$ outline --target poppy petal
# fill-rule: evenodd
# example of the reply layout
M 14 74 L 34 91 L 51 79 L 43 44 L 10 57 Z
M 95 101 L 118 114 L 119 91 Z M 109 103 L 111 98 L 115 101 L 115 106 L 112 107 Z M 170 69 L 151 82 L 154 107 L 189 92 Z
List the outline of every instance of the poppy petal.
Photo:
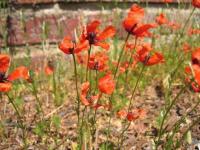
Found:
M 0 71 L 1 73 L 5 73 L 8 69 L 10 63 L 10 59 L 9 55 L 4 54 L 0 54 Z
M 95 32 L 95 31 L 100 24 L 100 21 L 96 20 L 87 25 L 87 32 Z
M 98 83 L 98 87 L 101 92 L 109 95 L 112 94 L 115 88 L 115 83 L 111 75 L 112 74 L 108 74 L 104 76 L 105 77 L 100 78 Z
M 146 24 L 141 26 L 140 26 L 135 30 L 133 32 L 134 35 L 140 37 L 144 35 L 144 34 L 148 32 L 148 30 L 155 27 L 155 25 L 151 24 Z
M 74 45 L 73 44 L 70 37 L 68 36 L 67 35 L 59 45 L 59 49 L 65 53 L 66 54 L 70 54 L 73 52 L 70 51 L 71 47 L 72 49 Z
M 12 86 L 13 85 L 9 82 L 5 82 L 7 83 L 0 83 L 0 92 L 6 92 L 10 91 L 10 90 Z
M 95 45 L 98 46 L 99 46 L 106 50 L 109 50 L 110 47 L 109 44 L 102 42 L 96 42 Z
M 29 73 L 28 69 L 24 66 L 21 66 L 17 68 L 8 76 L 8 80 L 11 81 L 13 81 L 17 79 L 21 79 L 19 78 L 24 79 L 26 80 L 29 79 Z
M 47 66 L 45 68 L 45 74 L 48 75 L 52 75 L 54 71 L 53 67 Z
M 162 54 L 160 53 L 155 53 L 154 55 L 150 57 L 148 61 L 145 65 L 150 66 L 150 65 L 154 65 L 159 63 L 163 63 L 164 62 L 164 58 Z
M 80 98 L 82 103 L 86 106 L 90 105 L 89 101 L 87 99 L 85 94 L 81 94 Z
M 83 43 L 77 44 L 75 49 L 74 52 L 74 53 L 78 53 L 82 51 L 82 50 L 86 50 L 89 49 L 89 44 L 87 40 L 86 39 Z
M 106 38 L 113 37 L 115 35 L 116 31 L 116 30 L 113 26 L 109 26 L 105 29 L 104 30 L 101 34 L 100 32 L 100 35 L 96 38 L 99 40 L 105 40 Z

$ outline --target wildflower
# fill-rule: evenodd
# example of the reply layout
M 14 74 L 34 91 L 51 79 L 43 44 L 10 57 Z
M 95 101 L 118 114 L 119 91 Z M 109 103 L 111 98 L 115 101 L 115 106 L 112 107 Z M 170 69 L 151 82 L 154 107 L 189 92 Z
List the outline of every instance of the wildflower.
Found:
M 114 27 L 113 26 L 109 26 L 104 29 L 101 33 L 99 32 L 98 27 L 100 25 L 100 21 L 96 20 L 87 25 L 86 29 L 83 30 L 81 37 L 81 42 L 83 42 L 88 41 L 89 45 L 93 45 L 102 47 L 104 49 L 108 50 L 109 48 L 109 44 L 104 42 L 102 42 L 106 39 L 114 36 L 116 31 Z
M 86 106 L 92 106 L 95 102 L 97 100 L 101 97 L 101 94 L 93 96 L 89 96 L 88 94 L 90 87 L 90 83 L 88 82 L 86 82 L 82 84 L 81 89 L 81 93 L 80 98 L 82 103 Z
M 200 34 L 200 29 L 195 29 L 191 28 L 188 30 L 188 34 L 189 36 L 194 35 Z
M 149 34 L 148 30 L 155 27 L 155 24 L 142 24 L 141 22 L 144 16 L 144 9 L 135 4 L 134 4 L 129 11 L 128 16 L 124 19 L 123 24 L 123 26 L 128 33 L 133 35 L 137 37 L 143 37 L 149 35 Z
M 108 65 L 106 64 L 108 61 L 108 56 L 104 53 L 106 52 L 98 52 L 90 56 L 88 66 L 91 70 L 105 71 L 108 67 Z
M 10 62 L 10 58 L 9 56 L 4 54 L 0 54 L 0 92 L 7 92 L 11 90 L 12 85 L 12 81 L 16 80 L 21 78 L 27 80 L 29 79 L 29 72 L 27 68 L 23 66 L 21 66 L 15 69 L 10 75 L 6 76 L 6 73 L 8 70 Z
M 198 65 L 200 68 L 200 48 L 196 48 L 192 53 L 191 60 L 192 58 L 192 65 Z
M 186 41 L 183 45 L 183 51 L 186 53 L 190 51 L 191 51 L 191 47 Z
M 136 55 L 136 59 L 141 62 L 145 64 L 144 65 L 150 66 L 153 65 L 160 63 L 163 63 L 164 62 L 164 58 L 162 54 L 157 52 L 155 52 L 152 54 L 150 54 L 151 49 L 149 48 L 151 47 L 143 46 L 142 48 L 138 50 Z
M 142 118 L 146 115 L 146 111 L 142 109 L 137 109 L 133 111 L 128 113 L 126 117 L 128 121 L 135 121 L 137 119 Z
M 160 25 L 167 24 L 168 23 L 168 19 L 166 17 L 162 12 L 160 15 L 156 17 L 156 22 Z
M 173 22 L 168 22 L 168 24 L 167 24 L 171 29 L 175 30 L 180 29 L 180 24 Z
M 115 83 L 111 75 L 112 74 L 108 74 L 103 77 L 99 79 L 98 83 L 98 87 L 101 92 L 109 95 L 112 94 L 115 88 Z
M 192 78 L 194 78 L 194 81 L 191 81 L 191 78 L 187 77 L 186 80 L 187 82 L 191 83 L 191 85 L 192 89 L 196 92 L 200 92 L 200 48 L 196 48 L 192 53 L 191 59 L 192 63 L 191 67 L 187 67 L 186 66 L 185 71 L 188 75 L 192 74 Z
M 78 53 L 89 48 L 87 47 L 89 46 L 87 41 L 85 41 L 81 43 L 78 44 L 73 41 L 72 41 L 71 37 L 67 36 L 66 36 L 59 45 L 59 49 L 62 51 L 66 54 L 73 54 Z
M 123 26 L 128 33 L 132 32 L 132 31 L 136 26 L 140 21 L 141 23 L 142 18 L 143 20 L 144 14 L 144 9 L 139 6 L 135 4 L 134 4 L 129 11 L 128 15 L 124 20 L 123 22 Z
M 54 65 L 52 61 L 48 61 L 48 63 L 46 67 L 45 66 L 45 70 L 44 70 L 46 75 L 52 75 L 54 71 Z
M 192 0 L 192 5 L 195 7 L 200 8 L 200 0 Z
M 128 112 L 124 110 L 123 109 L 117 112 L 117 116 L 120 118 L 125 119 L 125 118 L 129 121 L 134 121 L 140 118 L 144 118 L 146 115 L 146 111 L 142 109 L 139 108 L 139 109 L 132 110 L 131 112 Z

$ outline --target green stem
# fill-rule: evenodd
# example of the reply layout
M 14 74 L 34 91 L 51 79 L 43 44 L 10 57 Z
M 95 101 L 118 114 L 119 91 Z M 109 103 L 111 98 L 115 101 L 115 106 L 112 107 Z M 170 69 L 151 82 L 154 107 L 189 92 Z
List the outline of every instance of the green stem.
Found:
M 78 121 L 78 125 L 79 127 L 80 115 L 80 101 L 78 87 L 78 78 L 77 69 L 75 57 L 75 56 L 74 52 L 72 55 L 73 57 L 74 67 L 75 81 L 76 88 L 77 100 L 77 111 Z
M 187 134 L 194 126 L 200 122 L 200 117 L 198 117 L 187 129 L 184 133 L 180 140 L 176 143 L 176 145 L 175 149 L 177 149 L 178 148 L 180 143 L 182 143 L 185 138 Z
M 28 147 L 26 138 L 25 133 L 26 135 L 25 130 L 26 129 L 23 123 L 22 117 L 17 107 L 13 101 L 13 99 L 8 95 L 10 94 L 6 94 L 6 96 L 7 96 L 9 101 L 12 105 L 17 115 L 19 122 L 19 126 L 22 130 L 22 137 L 24 145 L 24 149 L 27 149 Z
M 146 64 L 149 58 L 147 58 L 140 72 L 139 77 L 138 77 L 135 85 L 133 89 L 129 104 L 128 108 L 128 112 L 127 110 L 128 114 L 131 109 L 133 98 L 135 94 L 137 88 L 140 80 L 141 80 L 143 72 L 145 68 L 145 64 Z M 119 145 L 122 146 L 124 141 L 123 138 L 124 140 L 124 135 L 125 133 L 128 129 L 130 125 L 130 124 L 129 122 L 128 126 L 123 129 L 122 133 L 121 133 L 119 138 L 121 138 L 121 141 Z M 125 125 L 127 121 L 128 120 L 125 120 Z
M 92 47 L 91 44 L 88 52 L 88 56 L 86 70 L 86 82 L 88 79 L 88 73 L 89 68 L 88 64 L 89 66 L 89 61 L 91 53 L 91 49 Z
M 116 68 L 114 72 L 114 79 L 116 76 L 119 68 L 120 62 L 121 60 L 124 52 L 125 46 L 126 48 L 126 43 L 127 43 L 130 36 L 130 33 L 128 33 L 123 46 L 122 48 L 118 59 Z
M 160 140 L 163 134 L 163 129 L 164 123 L 170 111 L 173 106 L 177 101 L 180 95 L 184 92 L 187 87 L 187 85 L 183 86 L 182 88 L 176 96 L 172 101 L 168 108 L 167 108 L 165 113 L 162 119 L 162 120 L 159 131 L 158 135 L 158 139 L 156 143 L 156 148 L 155 149 L 157 150 L 159 143 Z
M 33 78 L 32 86 L 33 90 L 33 94 L 34 94 L 36 100 L 39 107 L 39 113 L 42 113 L 42 119 L 44 116 L 44 112 L 42 108 L 42 104 L 40 100 L 39 101 L 38 92 L 36 87 L 36 83 L 34 79 Z

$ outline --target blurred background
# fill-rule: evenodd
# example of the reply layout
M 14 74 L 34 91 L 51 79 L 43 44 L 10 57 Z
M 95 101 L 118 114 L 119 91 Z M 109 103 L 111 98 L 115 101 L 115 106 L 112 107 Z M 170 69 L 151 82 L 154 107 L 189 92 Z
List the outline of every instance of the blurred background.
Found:
M 28 46 L 40 44 L 40 48 L 45 49 L 50 49 L 49 45 L 51 44 L 55 45 L 57 43 L 66 35 L 70 35 L 75 36 L 74 31 L 78 32 L 82 25 L 86 23 L 90 20 L 98 19 L 102 21 L 102 27 L 105 25 L 112 24 L 117 27 L 118 31 L 118 35 L 123 36 L 123 29 L 121 29 L 121 22 L 126 12 L 130 5 L 134 3 L 138 3 L 144 7 L 148 7 L 148 12 L 146 12 L 146 22 L 153 22 L 156 15 L 164 10 L 172 19 L 174 18 L 177 22 L 182 22 L 189 12 L 188 8 L 192 5 L 190 0 L 173 0 L 169 3 L 164 3 L 164 0 L 96 0 L 0 0 L 0 49 L 8 47 L 13 53 L 15 49 L 20 48 L 20 46 Z M 181 12 L 176 10 L 181 9 Z

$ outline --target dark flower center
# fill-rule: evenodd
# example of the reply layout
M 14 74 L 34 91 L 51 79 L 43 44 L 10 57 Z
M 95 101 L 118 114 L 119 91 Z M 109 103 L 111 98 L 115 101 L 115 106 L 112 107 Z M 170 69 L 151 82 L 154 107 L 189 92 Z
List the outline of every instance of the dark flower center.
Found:
M 99 63 L 97 62 L 95 62 L 94 66 L 94 70 L 98 70 L 99 68 Z
M 192 64 L 195 64 L 200 66 L 200 60 L 199 60 L 195 58 L 196 59 L 192 59 Z
M 93 44 L 97 43 L 96 42 L 96 33 L 92 32 L 91 32 L 89 33 L 88 34 L 88 35 L 86 39 L 88 40 L 90 45 Z
M 3 83 L 7 81 L 7 77 L 6 77 L 5 73 L 0 72 L 0 83 Z
M 86 98 L 90 104 L 91 103 L 93 102 L 93 101 L 91 96 L 89 95 L 87 95 Z

